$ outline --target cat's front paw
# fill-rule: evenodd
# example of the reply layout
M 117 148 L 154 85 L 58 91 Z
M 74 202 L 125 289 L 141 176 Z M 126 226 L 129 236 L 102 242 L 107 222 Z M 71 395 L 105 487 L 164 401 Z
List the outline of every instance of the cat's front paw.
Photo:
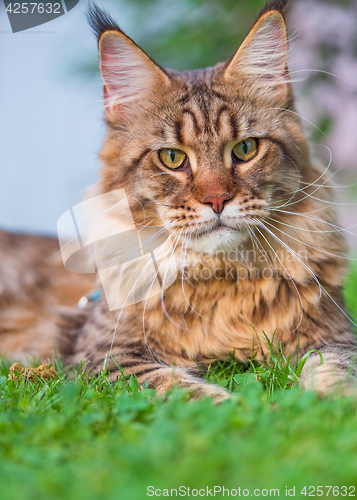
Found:
M 307 360 L 304 366 L 299 379 L 299 384 L 302 389 L 315 391 L 322 396 L 333 393 L 346 394 L 344 395 L 355 394 L 357 397 L 357 381 L 354 373 L 351 373 L 350 366 L 346 359 L 342 359 L 333 352 L 327 352 L 323 357 L 324 361 L 321 365 L 321 359 L 319 354 L 315 353 L 311 354 Z
M 154 388 L 158 394 L 163 394 L 172 389 L 174 385 L 175 385 L 185 388 L 189 393 L 191 399 L 198 399 L 207 397 L 212 398 L 215 404 L 219 404 L 228 399 L 230 396 L 229 392 L 220 386 L 206 382 L 187 371 L 185 368 L 171 367 L 160 368 L 149 377 L 147 381 L 149 386 Z M 142 382 L 139 377 L 139 383 Z

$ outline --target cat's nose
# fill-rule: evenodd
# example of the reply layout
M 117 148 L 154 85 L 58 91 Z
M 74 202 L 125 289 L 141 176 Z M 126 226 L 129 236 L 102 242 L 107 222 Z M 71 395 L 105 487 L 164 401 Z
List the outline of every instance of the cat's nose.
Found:
M 212 209 L 218 214 L 221 214 L 224 208 L 224 206 L 225 202 L 231 199 L 228 195 L 221 195 L 223 196 L 213 197 L 209 197 L 204 200 L 204 203 L 212 205 Z

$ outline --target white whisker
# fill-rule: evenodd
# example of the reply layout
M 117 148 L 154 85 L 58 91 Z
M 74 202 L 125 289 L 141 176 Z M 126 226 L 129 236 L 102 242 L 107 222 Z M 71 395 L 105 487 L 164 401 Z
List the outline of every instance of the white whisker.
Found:
M 279 258 L 277 254 L 273 248 L 265 237 L 259 229 L 258 227 L 256 228 L 265 241 L 268 245 L 273 253 L 276 257 L 278 261 L 285 271 L 290 278 L 290 280 L 295 290 L 299 300 L 301 309 L 301 314 L 300 319 L 298 324 L 293 331 L 297 331 L 302 322 L 303 316 L 303 305 L 301 296 L 296 284 L 290 274 L 285 267 Z
M 344 259 L 349 261 L 352 260 L 357 260 L 357 259 L 350 259 L 350 258 L 343 255 L 335 254 L 326 251 L 313 246 L 306 243 L 292 236 L 266 221 L 265 221 L 268 225 L 272 227 L 288 237 L 306 246 L 324 254 L 334 257 Z M 269 229 L 265 227 L 266 231 L 267 230 Z
M 296 253 L 291 250 L 289 246 L 284 243 L 276 234 L 271 231 L 263 224 L 256 221 L 259 225 L 265 229 L 274 239 L 282 244 L 298 261 L 309 273 L 316 282 L 320 289 L 320 295 L 323 290 L 333 303 L 354 326 L 357 327 L 357 325 L 339 305 L 321 284 L 315 275 L 307 265 L 303 262 L 301 260 L 296 254 Z

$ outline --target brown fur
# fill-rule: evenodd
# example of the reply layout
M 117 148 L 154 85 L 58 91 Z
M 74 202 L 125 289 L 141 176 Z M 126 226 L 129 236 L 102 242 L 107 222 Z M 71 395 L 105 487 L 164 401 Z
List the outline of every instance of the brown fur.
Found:
M 76 275 L 65 270 L 59 250 L 58 240 L 46 237 L 40 237 L 21 234 L 10 234 L 0 230 L 0 339 L 1 353 L 7 354 L 8 358 L 26 363 L 30 356 L 45 360 L 49 358 L 61 348 L 64 354 L 72 351 L 72 343 L 70 337 L 71 330 L 77 326 L 80 319 L 80 314 L 76 306 L 79 299 L 93 287 L 93 275 Z M 63 327 L 66 331 L 66 335 L 61 335 Z
M 327 172 L 311 157 L 299 117 L 295 112 L 286 63 L 285 19 L 281 15 L 285 2 L 278 1 L 267 4 L 240 50 L 230 61 L 212 68 L 181 73 L 156 66 L 116 25 L 98 10 L 92 11 L 91 21 L 98 33 L 108 130 L 100 158 L 103 165 L 96 195 L 124 187 L 136 224 L 168 225 L 177 244 L 175 253 L 179 260 L 185 255 L 184 267 L 175 283 L 159 297 L 124 308 L 116 329 L 118 311 L 109 312 L 103 295 L 97 303 L 87 308 L 83 327 L 78 329 L 69 362 L 88 359 L 94 370 L 102 368 L 112 342 L 111 354 L 128 373 L 136 373 L 141 384 L 146 380 L 161 393 L 176 383 L 188 387 L 197 395 L 205 393 L 220 399 L 226 397 L 224 390 L 205 383 L 196 377 L 198 364 L 226 358 L 231 352 L 244 363 L 252 356 L 262 359 L 269 356 L 267 338 L 281 341 L 289 350 L 296 351 L 299 342 L 301 355 L 314 347 L 325 353 L 327 361 L 323 370 L 317 366 L 317 357 L 311 356 L 301 379 L 302 386 L 310 388 L 313 383 L 322 393 L 343 377 L 356 347 L 344 310 L 342 283 L 346 267 L 344 238 L 336 226 Z M 49 268 L 51 260 L 43 262 L 54 250 L 52 241 L 46 240 L 46 253 L 34 251 L 36 258 L 21 262 L 21 256 L 11 252 L 14 268 L 20 270 L 18 276 L 8 275 L 3 286 L 10 298 L 3 300 L 2 320 L 6 326 L 6 314 L 17 317 L 0 339 L 2 349 L 15 357 L 31 354 L 39 357 L 48 356 L 59 342 L 60 331 L 47 311 L 65 295 L 67 303 L 74 304 L 86 287 L 91 288 L 91 280 L 82 276 L 78 291 L 72 288 L 77 276 Z M 251 61 L 250 47 L 266 24 L 279 48 L 271 75 L 261 60 Z M 230 153 L 234 144 L 250 136 L 260 141 L 257 156 L 247 163 L 235 162 Z M 156 151 L 170 147 L 182 149 L 190 159 L 184 168 L 170 172 L 160 161 Z M 117 45 L 142 62 L 140 67 L 116 68 L 117 60 L 112 52 Z M 22 275 L 40 263 L 40 273 L 31 277 L 29 286 L 16 289 Z M 213 214 L 211 198 L 226 198 L 222 215 Z M 213 231 L 218 223 L 229 227 L 215 237 Z M 117 372 L 116 364 L 107 361 L 114 378 Z M 37 241 L 27 237 L 28 248 L 35 248 Z M 20 314 L 14 313 L 17 302 L 24 304 Z M 240 251 L 231 259 L 229 252 L 238 246 Z M 131 96 L 129 82 L 139 86 Z M 3 256 L 11 245 L 9 241 L 4 244 Z M 40 336 L 48 327 L 48 337 Z

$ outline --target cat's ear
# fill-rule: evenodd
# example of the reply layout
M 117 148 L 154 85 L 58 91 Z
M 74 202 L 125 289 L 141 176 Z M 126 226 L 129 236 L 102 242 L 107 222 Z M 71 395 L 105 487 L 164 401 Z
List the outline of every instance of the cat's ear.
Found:
M 137 104 L 147 105 L 147 100 L 155 89 L 162 88 L 169 83 L 169 79 L 165 72 L 120 29 L 109 15 L 97 7 L 92 5 L 88 14 L 89 21 L 98 38 L 100 62 L 100 69 L 104 85 L 104 101 L 108 117 L 117 117 L 127 105 L 132 108 Z
M 262 96 L 272 104 L 281 105 L 286 102 L 290 88 L 290 78 L 287 66 L 288 46 L 286 25 L 284 17 L 281 11 L 264 9 L 245 40 L 227 66 L 224 75 L 225 80 L 230 83 L 246 82 L 253 96 Z

